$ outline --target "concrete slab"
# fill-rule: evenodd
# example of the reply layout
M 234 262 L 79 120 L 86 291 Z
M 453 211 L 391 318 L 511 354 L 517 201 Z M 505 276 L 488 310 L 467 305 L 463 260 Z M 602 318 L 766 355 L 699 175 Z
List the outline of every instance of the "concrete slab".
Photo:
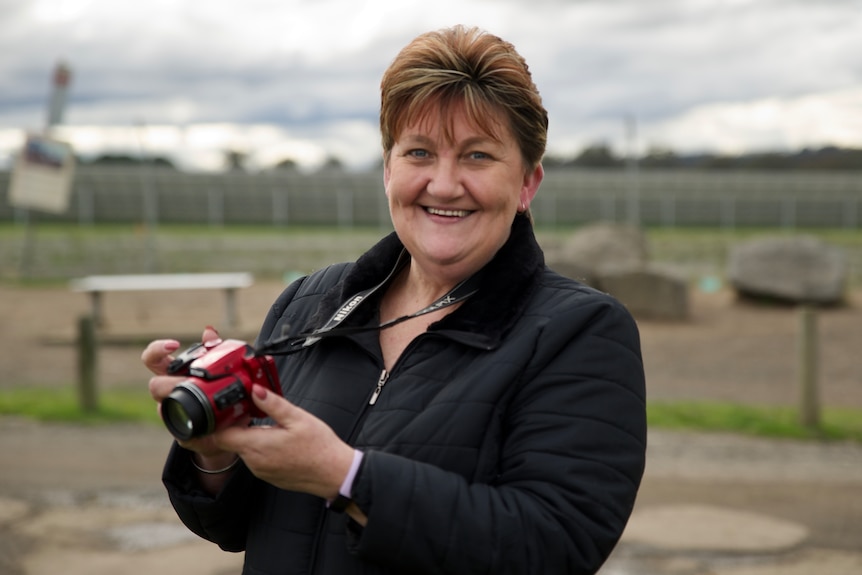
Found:
M 241 572 L 243 554 L 224 553 L 214 545 L 203 540 L 161 549 L 132 552 L 121 550 L 80 549 L 65 547 L 43 546 L 38 551 L 27 556 L 23 562 L 24 572 L 28 575 L 54 575 L 61 573 L 72 575 L 114 575 L 122 573 L 157 573 L 161 575 L 187 575 L 191 573 L 206 575 L 227 575 Z
M 623 542 L 644 545 L 664 550 L 699 552 L 746 553 L 775 553 L 790 550 L 802 544 L 808 536 L 808 529 L 802 525 L 753 513 L 700 505 L 676 505 L 642 509 L 634 513 L 623 536 Z
M 17 521 L 27 516 L 30 512 L 30 506 L 27 502 L 6 497 L 0 497 L 0 528 Z
M 862 573 L 862 553 L 845 552 L 821 549 L 810 549 L 785 560 L 767 564 L 730 567 L 720 567 L 711 572 L 715 575 L 848 575 Z

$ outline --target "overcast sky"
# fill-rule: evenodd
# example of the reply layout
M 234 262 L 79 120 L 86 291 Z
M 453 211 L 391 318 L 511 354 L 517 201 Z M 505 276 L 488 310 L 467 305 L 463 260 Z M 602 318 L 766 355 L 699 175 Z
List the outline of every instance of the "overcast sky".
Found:
M 70 65 L 73 75 L 63 121 L 56 134 L 85 156 L 111 152 L 167 155 L 186 170 L 221 169 L 227 148 L 248 153 L 250 168 L 264 167 L 289 157 L 312 168 L 330 154 L 353 168 L 375 163 L 380 154 L 377 124 L 379 78 L 398 50 L 420 32 L 460 23 L 476 25 L 511 41 L 528 62 L 550 115 L 549 153 L 569 157 L 587 145 L 604 142 L 621 154 L 628 150 L 624 118 L 635 118 L 638 150 L 661 145 L 681 152 L 703 151 L 729 153 L 763 150 L 790 150 L 830 144 L 862 148 L 862 0 L 148 0 L 142 3 L 113 0 L 0 0 L 0 167 L 7 166 L 26 132 L 45 129 L 53 68 L 61 59 Z

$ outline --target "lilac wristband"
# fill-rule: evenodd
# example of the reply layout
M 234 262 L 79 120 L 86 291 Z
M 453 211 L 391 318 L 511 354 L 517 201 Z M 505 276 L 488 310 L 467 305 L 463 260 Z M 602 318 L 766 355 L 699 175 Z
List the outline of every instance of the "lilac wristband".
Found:
M 353 460 L 346 476 L 339 489 L 339 495 L 338 499 L 344 498 L 349 500 L 352 495 L 352 487 L 362 461 L 364 456 L 363 452 L 355 448 L 354 453 Z M 328 507 L 336 500 L 327 501 L 327 507 Z

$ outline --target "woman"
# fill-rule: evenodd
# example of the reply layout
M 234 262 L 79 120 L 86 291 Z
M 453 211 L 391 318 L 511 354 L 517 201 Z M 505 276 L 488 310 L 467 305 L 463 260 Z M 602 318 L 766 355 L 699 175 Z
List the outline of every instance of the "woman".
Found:
M 195 532 L 228 550 L 245 552 L 245 573 L 462 573 L 595 573 L 613 549 L 630 515 L 643 471 L 646 439 L 644 378 L 636 324 L 618 301 L 547 269 L 533 234 L 529 206 L 541 182 L 548 119 L 525 62 L 509 43 L 478 30 L 457 27 L 419 36 L 398 55 L 382 79 L 381 127 L 384 159 L 384 185 L 395 230 L 354 263 L 331 266 L 291 284 L 275 302 L 261 329 L 258 345 L 292 336 L 305 343 L 299 352 L 277 359 L 284 399 L 258 385 L 253 391 L 255 405 L 270 417 L 269 425 L 239 425 L 173 446 L 163 478 L 179 517 Z M 157 402 L 167 396 L 178 381 L 164 373 L 178 342 L 159 339 L 144 350 L 143 361 L 155 374 L 149 386 Z M 203 340 L 218 337 L 207 329 Z

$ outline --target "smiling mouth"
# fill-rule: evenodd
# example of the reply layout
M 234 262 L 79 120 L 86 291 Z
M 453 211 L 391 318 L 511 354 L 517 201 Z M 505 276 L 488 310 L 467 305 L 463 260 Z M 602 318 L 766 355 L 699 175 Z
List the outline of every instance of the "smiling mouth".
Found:
M 447 217 L 455 217 L 457 218 L 469 216 L 472 212 L 467 210 L 448 210 L 430 207 L 426 207 L 425 210 L 428 213 L 432 215 Z

